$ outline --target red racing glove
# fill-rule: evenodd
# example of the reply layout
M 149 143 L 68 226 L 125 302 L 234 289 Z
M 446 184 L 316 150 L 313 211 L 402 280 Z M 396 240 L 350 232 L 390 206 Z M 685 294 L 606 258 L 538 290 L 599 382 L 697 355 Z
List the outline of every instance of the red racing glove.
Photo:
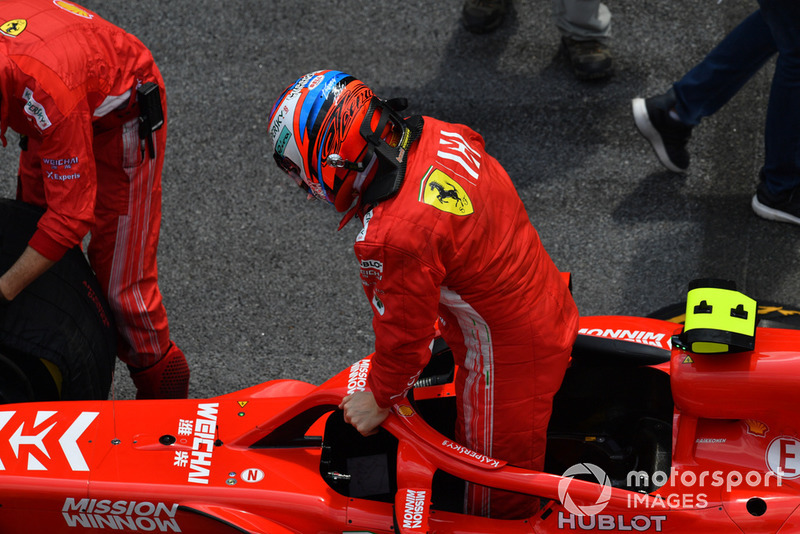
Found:
M 143 369 L 129 368 L 132 379 L 137 390 L 136 399 L 169 399 L 188 398 L 188 393 L 190 370 L 184 354 L 174 343 L 170 342 L 170 346 L 163 358 L 153 365 Z

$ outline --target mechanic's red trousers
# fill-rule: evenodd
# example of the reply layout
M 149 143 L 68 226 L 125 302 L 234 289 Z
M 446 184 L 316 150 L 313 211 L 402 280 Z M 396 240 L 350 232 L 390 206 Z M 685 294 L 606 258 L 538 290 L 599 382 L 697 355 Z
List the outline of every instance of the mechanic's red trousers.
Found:
M 115 111 L 94 122 L 93 150 L 97 168 L 97 192 L 94 223 L 87 252 L 89 259 L 113 311 L 120 336 L 118 354 L 122 361 L 134 368 L 151 367 L 170 352 L 180 351 L 170 340 L 167 317 L 158 285 L 156 252 L 158 246 L 161 216 L 161 179 L 167 130 L 166 123 L 154 133 L 155 158 L 151 158 L 147 147 L 139 138 L 138 108 L 133 102 L 127 109 Z M 44 207 L 41 162 L 38 154 L 39 140 L 29 137 L 27 150 L 22 151 L 20 161 L 18 199 Z M 162 92 L 162 106 L 166 118 L 166 99 Z

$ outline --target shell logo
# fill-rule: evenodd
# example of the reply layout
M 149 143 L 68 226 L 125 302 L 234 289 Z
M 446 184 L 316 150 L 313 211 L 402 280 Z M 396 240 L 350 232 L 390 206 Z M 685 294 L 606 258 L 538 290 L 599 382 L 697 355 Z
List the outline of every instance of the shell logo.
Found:
M 62 0 L 54 0 L 53 3 L 58 7 L 64 10 L 81 17 L 88 19 L 92 19 L 94 15 L 82 8 L 76 5 L 66 1 Z
M 768 426 L 764 423 L 760 421 L 752 419 L 748 419 L 744 421 L 744 422 L 747 427 L 748 434 L 753 435 L 759 437 L 765 437 L 769 430 Z
M 410 406 L 406 405 L 400 405 L 397 409 L 398 414 L 404 417 L 408 417 L 413 415 L 414 411 Z

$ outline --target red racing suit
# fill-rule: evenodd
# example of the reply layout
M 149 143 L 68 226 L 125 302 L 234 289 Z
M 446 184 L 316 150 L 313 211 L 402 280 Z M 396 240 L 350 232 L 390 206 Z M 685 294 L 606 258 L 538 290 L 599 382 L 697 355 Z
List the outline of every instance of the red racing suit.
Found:
M 578 311 L 567 286 L 541 242 L 510 179 L 498 162 L 485 152 L 483 139 L 469 128 L 425 117 L 421 136 L 409 151 L 404 182 L 398 193 L 362 216 L 363 228 L 356 239 L 355 250 L 366 295 L 372 304 L 376 348 L 367 382 L 379 406 L 386 408 L 402 399 L 432 355 L 430 349 L 437 317 L 459 369 L 455 380 L 459 399 L 456 440 L 473 450 L 521 467 L 543 469 L 547 427 L 552 408 L 552 398 L 562 381 L 577 330 Z M 495 517 L 525 517 L 535 510 L 536 500 L 505 497 L 489 501 L 501 493 L 470 484 L 465 503 L 467 512 Z
M 166 100 L 163 80 L 150 52 L 136 37 L 100 18 L 97 14 L 65 0 L 19 0 L 0 3 L 0 132 L 4 146 L 7 127 L 22 135 L 17 199 L 46 208 L 29 246 L 54 262 L 91 232 L 87 255 L 114 312 L 121 339 L 118 356 L 135 369 L 151 366 L 168 356 L 186 361 L 179 349 L 170 342 L 167 317 L 157 283 L 156 251 L 159 237 L 161 213 L 161 177 L 166 139 L 166 123 L 152 135 L 152 153 L 139 137 L 137 88 L 148 81 L 159 85 L 163 114 L 166 119 Z M 185 370 L 188 385 L 188 366 Z

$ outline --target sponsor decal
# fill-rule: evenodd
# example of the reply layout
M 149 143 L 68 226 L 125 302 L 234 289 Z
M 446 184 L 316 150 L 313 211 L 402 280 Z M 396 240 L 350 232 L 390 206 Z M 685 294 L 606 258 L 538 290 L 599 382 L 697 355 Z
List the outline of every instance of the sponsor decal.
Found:
M 474 210 L 470 199 L 461 185 L 439 169 L 431 168 L 421 181 L 418 201 L 430 205 L 438 209 L 455 215 L 464 216 L 472 214 Z
M 377 294 L 374 294 L 372 299 L 372 303 L 375 309 L 380 316 L 383 316 L 385 312 L 385 307 L 381 300 L 378 298 Z
M 472 450 L 464 446 L 446 439 L 442 441 L 442 445 L 455 451 L 460 454 L 474 459 L 481 463 L 494 467 L 499 467 L 501 462 L 497 460 Z
M 725 438 L 698 438 L 697 440 L 696 438 L 696 443 L 701 444 L 715 444 L 726 443 L 727 439 Z
M 289 108 L 286 104 L 282 104 L 284 105 L 277 111 L 277 116 L 273 119 L 273 123 L 270 130 L 270 137 L 275 141 L 277 132 L 278 132 L 283 124 L 284 119 L 289 112 Z
M 670 337 L 663 333 L 658 333 L 639 330 L 613 329 L 589 328 L 583 328 L 579 330 L 580 334 L 626 341 L 668 349 L 671 349 L 671 341 Z
M 198 405 L 197 419 L 181 419 L 178 423 L 178 435 L 191 437 L 192 451 L 176 451 L 173 461 L 173 465 L 179 467 L 188 467 L 189 471 L 187 479 L 189 483 L 208 484 L 211 464 L 215 445 L 218 403 L 202 403 Z
M 367 378 L 370 366 L 370 359 L 362 359 L 352 365 L 350 369 L 347 387 L 347 395 L 360 391 L 365 391 L 367 384 Z
M 26 29 L 27 25 L 27 19 L 15 19 L 4 23 L 0 27 L 0 33 L 7 36 L 11 37 L 15 37 L 19 35 Z
M 313 73 L 309 73 L 300 78 L 292 88 L 287 94 L 284 101 L 289 101 L 293 99 L 299 95 L 305 87 L 307 82 L 315 76 Z
M 364 260 L 360 260 L 360 272 L 362 278 L 368 278 L 372 277 L 378 279 L 378 280 L 382 279 L 383 269 L 383 263 L 377 260 L 366 259 Z
M 616 515 L 604 514 L 584 516 L 573 514 L 566 514 L 560 510 L 558 517 L 558 529 L 581 530 L 622 531 L 643 532 L 648 531 L 659 532 L 663 531 L 663 524 L 668 518 L 664 515 L 638 515 L 628 518 L 621 514 Z
M 481 163 L 481 156 L 480 152 L 471 147 L 464 138 L 459 134 L 454 132 L 440 131 L 441 136 L 439 140 L 439 149 L 436 155 L 440 158 L 456 164 L 464 172 L 457 172 L 457 168 L 452 170 L 467 180 L 471 184 L 476 185 L 479 177 L 479 171 Z
M 53 3 L 60 8 L 75 15 L 88 19 L 92 19 L 93 15 L 84 9 L 76 5 L 66 1 L 62 0 L 54 0 Z
M 275 143 L 275 151 L 280 157 L 284 157 L 284 153 L 285 149 L 289 142 L 292 138 L 292 135 L 288 128 L 284 126 L 279 135 Z
M 339 98 L 345 86 L 334 78 L 331 78 L 321 90 L 322 95 L 321 98 L 326 99 L 332 97 L 332 105 L 335 106 L 341 105 L 345 109 L 347 108 L 346 101 L 339 103 Z
M 361 242 L 365 240 L 368 228 L 368 225 L 373 215 L 372 209 L 366 213 L 363 219 L 363 227 L 359 233 L 356 238 L 356 242 Z
M 33 98 L 33 91 L 27 87 L 23 93 L 23 99 L 27 101 L 24 106 L 24 110 L 26 114 L 33 118 L 33 119 L 40 130 L 45 130 L 51 126 L 52 124 L 43 106 Z
M 261 469 L 255 468 L 249 468 L 242 471 L 241 476 L 241 480 L 248 483 L 255 483 L 259 482 L 264 479 L 265 474 Z
M 62 432 L 54 431 L 55 426 L 63 427 L 63 421 L 57 420 L 50 422 L 59 412 L 53 411 L 37 411 L 32 426 L 28 420 L 21 422 L 11 436 L 0 438 L 0 442 L 7 442 L 10 446 L 15 458 L 19 460 L 24 457 L 27 461 L 26 465 L 28 471 L 47 471 L 49 466 L 55 461 L 50 451 L 59 448 L 68 462 L 70 471 L 88 471 L 89 469 L 82 452 L 78 444 L 78 440 L 94 421 L 100 412 L 83 412 L 70 422 L 68 428 Z M 9 422 L 13 419 L 16 411 L 0 412 L 0 435 Z M 5 470 L 5 466 L 0 456 L 0 471 Z
M 80 179 L 81 177 L 80 173 L 66 174 L 59 174 L 52 171 L 46 171 L 45 174 L 48 179 L 58 181 L 67 181 Z
M 401 405 L 397 407 L 397 412 L 400 416 L 407 417 L 413 416 L 415 412 L 414 411 L 410 406 L 406 405 Z
M 75 528 L 84 528 L 120 530 L 138 532 L 182 532 L 175 518 L 178 508 L 178 503 L 168 504 L 162 502 L 134 501 L 82 498 L 78 500 L 71 498 L 66 498 L 62 510 L 62 514 L 68 527 Z
M 320 75 L 316 76 L 315 76 L 308 82 L 307 86 L 309 90 L 313 90 L 316 87 L 324 80 L 324 76 Z
M 403 503 L 402 522 L 402 529 L 406 532 L 428 532 L 428 507 L 429 491 L 421 489 L 405 489 L 400 491 L 399 497 Z
M 754 436 L 764 438 L 762 437 L 766 437 L 767 432 L 769 432 L 769 427 L 764 423 L 760 421 L 752 419 L 745 419 L 744 424 L 746 425 L 747 433 Z
M 787 479 L 794 479 L 800 477 L 800 442 L 797 438 L 790 436 L 780 436 L 773 439 L 768 446 L 766 454 L 766 463 L 771 472 L 776 473 L 779 477 Z
M 50 167 L 53 169 L 61 169 L 59 168 L 69 169 L 74 165 L 76 165 L 80 162 L 78 157 L 70 157 L 68 158 L 55 159 L 53 158 L 42 158 L 42 164 Z

